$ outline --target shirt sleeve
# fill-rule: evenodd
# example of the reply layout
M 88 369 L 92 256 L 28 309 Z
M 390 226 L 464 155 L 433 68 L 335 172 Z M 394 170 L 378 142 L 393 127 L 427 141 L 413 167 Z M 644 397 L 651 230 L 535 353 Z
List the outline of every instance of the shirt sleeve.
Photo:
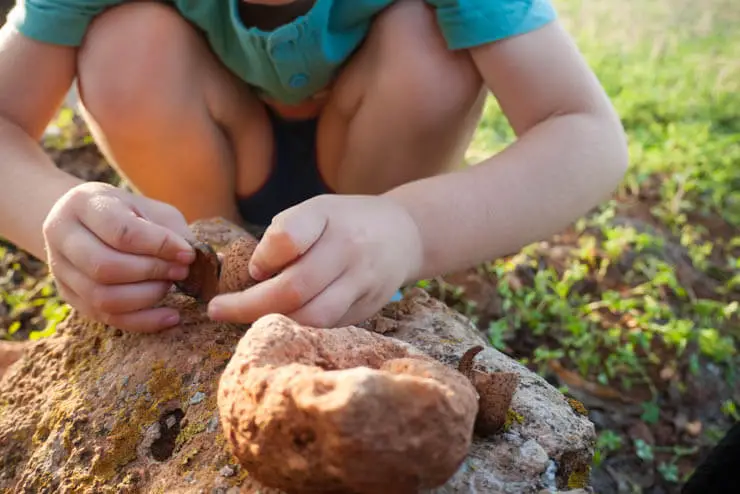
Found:
M 425 0 L 435 8 L 438 23 L 449 48 L 454 49 L 469 48 L 535 30 L 556 19 L 556 10 L 549 0 Z
M 24 0 L 18 2 L 8 15 L 8 21 L 23 35 L 38 41 L 53 44 L 72 46 L 79 46 L 91 21 L 94 17 L 107 8 L 123 2 L 125 0 Z

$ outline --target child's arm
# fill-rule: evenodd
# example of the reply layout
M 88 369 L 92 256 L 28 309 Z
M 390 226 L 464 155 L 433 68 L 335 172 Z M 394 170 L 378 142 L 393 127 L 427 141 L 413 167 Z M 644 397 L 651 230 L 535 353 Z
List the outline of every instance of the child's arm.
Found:
M 184 237 L 190 234 L 182 215 L 170 206 L 138 196 L 105 184 L 85 183 L 58 169 L 38 143 L 47 124 L 55 114 L 74 78 L 77 49 L 33 40 L 18 33 L 9 23 L 0 30 L 0 235 L 43 260 L 48 261 L 61 295 L 81 313 L 124 329 L 147 331 L 170 326 L 177 321 L 178 312 L 167 308 L 150 308 L 165 294 L 173 279 L 183 279 L 187 274 L 186 264 L 192 261 L 194 254 Z
M 276 216 L 251 258 L 250 273 L 262 282 L 240 293 L 222 295 L 211 300 L 208 313 L 215 319 L 250 322 L 268 313 L 281 312 L 307 325 L 328 326 L 354 324 L 374 314 L 401 284 L 475 266 L 514 252 L 529 243 L 552 235 L 608 197 L 622 178 L 628 161 L 623 129 L 604 92 L 567 35 L 555 22 L 546 27 L 469 50 L 473 59 L 519 137 L 515 143 L 497 155 L 467 170 L 408 183 L 380 196 L 320 196 L 300 204 Z
M 504 151 L 473 167 L 457 173 L 438 176 L 400 186 L 386 195 L 404 206 L 418 225 L 423 253 L 420 269 L 411 278 L 418 279 L 456 270 L 513 253 L 527 244 L 554 234 L 607 198 L 622 178 L 628 163 L 627 147 L 622 127 L 605 93 L 569 37 L 558 23 L 551 23 L 539 30 L 472 49 L 471 55 L 518 136 L 518 140 Z
M 42 225 L 46 216 L 56 200 L 81 181 L 59 170 L 38 144 L 46 126 L 62 102 L 74 78 L 75 64 L 75 50 L 67 47 L 48 45 L 25 39 L 7 25 L 0 30 L 0 235 L 43 260 L 45 255 Z

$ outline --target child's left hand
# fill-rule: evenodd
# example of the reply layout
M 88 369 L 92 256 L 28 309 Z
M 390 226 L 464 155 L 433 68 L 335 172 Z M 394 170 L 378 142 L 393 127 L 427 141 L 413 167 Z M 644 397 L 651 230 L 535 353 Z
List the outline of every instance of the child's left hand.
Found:
M 263 316 L 272 313 L 284 314 L 305 325 L 321 327 L 334 327 L 358 323 L 371 316 L 386 304 L 401 285 L 411 280 L 420 269 L 423 253 L 418 227 L 405 208 L 386 196 L 360 196 L 324 195 L 308 200 L 276 216 L 255 251 L 249 266 L 251 276 L 262 282 L 242 292 L 220 295 L 209 303 L 210 318 L 240 323 L 250 323 Z

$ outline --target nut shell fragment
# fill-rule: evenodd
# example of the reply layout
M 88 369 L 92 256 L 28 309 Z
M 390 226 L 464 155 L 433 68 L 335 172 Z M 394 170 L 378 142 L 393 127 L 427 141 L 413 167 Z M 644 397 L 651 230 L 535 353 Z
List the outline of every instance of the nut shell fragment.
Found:
M 499 432 L 506 422 L 508 410 L 519 382 L 519 375 L 515 373 L 497 372 L 490 373 L 474 368 L 474 357 L 483 350 L 483 346 L 476 346 L 471 348 L 463 354 L 458 365 L 458 370 L 471 381 L 478 393 L 478 412 L 475 425 L 475 432 L 481 436 L 485 436 Z
M 185 294 L 194 298 L 203 303 L 207 303 L 218 294 L 219 284 L 220 262 L 216 253 L 207 243 L 201 242 L 197 242 L 192 244 L 196 254 L 196 258 L 189 267 L 189 273 L 187 278 L 183 280 L 175 282 L 176 287 Z

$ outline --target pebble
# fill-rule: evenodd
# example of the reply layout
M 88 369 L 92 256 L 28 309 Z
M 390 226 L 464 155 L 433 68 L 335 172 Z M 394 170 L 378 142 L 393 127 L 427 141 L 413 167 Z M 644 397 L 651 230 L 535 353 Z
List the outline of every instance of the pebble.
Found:
M 226 477 L 231 477 L 236 474 L 235 473 L 235 469 L 229 465 L 225 465 L 227 466 L 222 467 L 219 472 L 221 476 Z
M 177 420 L 175 416 L 173 415 L 169 415 L 166 420 L 166 424 L 168 428 L 171 428 L 176 424 Z
M 200 403 L 205 399 L 206 395 L 198 390 L 193 396 L 190 400 L 190 404 L 193 405 Z
M 552 459 L 548 458 L 545 470 L 541 477 L 542 483 L 546 486 L 551 490 L 541 491 L 542 492 L 557 492 L 556 478 L 557 470 L 557 465 Z
M 219 421 L 218 416 L 215 416 L 211 418 L 207 424 L 206 431 L 210 433 L 211 432 L 216 432 L 218 425 Z

